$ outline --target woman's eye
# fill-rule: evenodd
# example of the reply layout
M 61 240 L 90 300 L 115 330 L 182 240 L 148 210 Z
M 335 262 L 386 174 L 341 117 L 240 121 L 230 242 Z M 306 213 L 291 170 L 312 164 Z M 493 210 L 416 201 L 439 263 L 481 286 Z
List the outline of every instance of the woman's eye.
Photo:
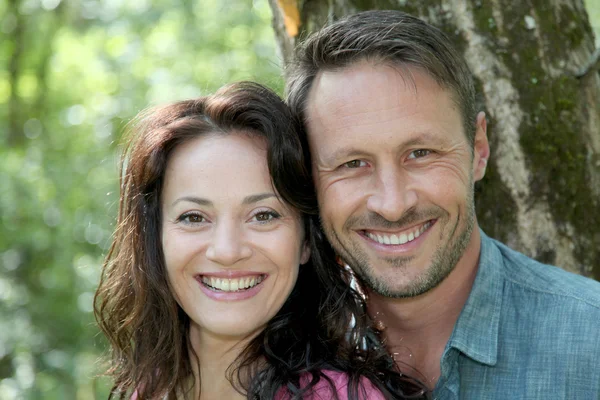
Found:
M 353 160 L 342 164 L 346 167 L 349 168 L 357 168 L 361 167 L 366 166 L 366 162 L 365 162 L 361 160 Z
M 411 159 L 421 158 L 426 156 L 430 154 L 431 152 L 431 150 L 423 149 L 419 149 L 411 152 L 408 158 Z
M 277 213 L 272 211 L 262 211 L 254 215 L 253 219 L 258 222 L 260 223 L 264 223 L 269 222 L 280 217 L 281 216 Z
M 205 218 L 202 215 L 194 213 L 188 213 L 181 215 L 177 220 L 186 224 L 197 224 L 205 222 Z

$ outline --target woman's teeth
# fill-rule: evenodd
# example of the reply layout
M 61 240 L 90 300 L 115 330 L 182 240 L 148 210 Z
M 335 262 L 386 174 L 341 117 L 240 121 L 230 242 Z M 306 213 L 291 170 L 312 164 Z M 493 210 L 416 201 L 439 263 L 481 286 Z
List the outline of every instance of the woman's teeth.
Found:
M 366 232 L 366 235 L 371 239 L 381 244 L 392 245 L 400 245 L 414 240 L 417 238 L 426 230 L 431 226 L 432 222 L 428 221 L 419 228 L 417 228 L 411 232 L 407 233 L 403 233 L 398 235 L 392 234 L 393 235 L 375 234 L 370 232 Z
M 251 288 L 257 285 L 263 281 L 265 277 L 264 275 L 258 275 L 258 276 L 238 278 L 231 279 L 210 277 L 206 276 L 202 276 L 202 281 L 205 285 L 211 287 L 209 288 L 227 292 L 232 292 L 246 290 Z

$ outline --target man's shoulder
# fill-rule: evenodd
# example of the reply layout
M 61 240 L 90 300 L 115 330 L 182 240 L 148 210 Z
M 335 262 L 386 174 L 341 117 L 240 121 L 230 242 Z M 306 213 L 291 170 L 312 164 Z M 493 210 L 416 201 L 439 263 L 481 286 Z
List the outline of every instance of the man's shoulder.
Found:
M 524 292 L 528 292 L 532 295 L 543 297 L 549 302 L 553 301 L 575 303 L 590 311 L 596 310 L 600 314 L 600 282 L 566 271 L 556 266 L 541 263 L 527 256 L 512 249 L 501 242 L 491 239 L 502 255 L 503 263 L 503 273 L 507 283 Z
M 600 399 L 600 369 L 596 368 L 600 355 L 600 341 L 596 339 L 600 330 L 600 283 L 565 271 L 557 267 L 540 263 L 484 235 L 480 268 L 486 283 L 478 288 L 479 293 L 489 294 L 487 302 L 477 308 L 484 311 L 477 313 L 479 325 L 472 324 L 467 343 L 472 347 L 463 346 L 460 350 L 475 348 L 479 353 L 471 351 L 475 356 L 465 357 L 461 363 L 461 398 L 506 398 L 507 394 L 515 398 L 545 399 L 550 398 L 573 399 Z M 485 352 L 490 356 L 486 359 L 476 356 Z M 488 362 L 486 366 L 482 367 L 484 361 Z

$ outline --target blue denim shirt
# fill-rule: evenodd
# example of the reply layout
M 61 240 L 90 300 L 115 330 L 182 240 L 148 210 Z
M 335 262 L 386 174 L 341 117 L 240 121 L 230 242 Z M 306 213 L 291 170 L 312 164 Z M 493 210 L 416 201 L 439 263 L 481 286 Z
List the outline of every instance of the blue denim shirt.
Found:
M 432 397 L 437 400 L 464 399 L 480 400 L 533 399 L 558 399 L 581 400 L 600 399 L 600 283 L 533 260 L 488 237 L 481 231 L 482 240 L 478 272 L 470 295 L 460 315 L 441 359 L 441 375 Z

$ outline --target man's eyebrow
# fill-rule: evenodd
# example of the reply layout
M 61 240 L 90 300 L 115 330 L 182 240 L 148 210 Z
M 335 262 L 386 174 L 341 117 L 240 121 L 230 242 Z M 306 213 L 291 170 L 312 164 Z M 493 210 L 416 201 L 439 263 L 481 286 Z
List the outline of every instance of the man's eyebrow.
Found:
M 345 146 L 337 149 L 328 155 L 321 157 L 326 164 L 332 164 L 341 159 L 346 159 L 354 157 L 360 158 L 365 156 L 369 152 L 352 146 Z M 432 132 L 422 131 L 414 134 L 414 136 L 399 144 L 396 148 L 408 147 L 418 145 L 439 144 L 443 142 L 443 137 L 433 134 Z
M 428 132 L 419 132 L 418 135 L 403 142 L 400 146 L 404 147 L 408 147 L 418 145 L 425 145 L 433 143 L 439 143 L 443 141 L 443 138 L 438 135 Z
M 332 164 L 336 163 L 339 159 L 345 159 L 353 157 L 360 157 L 364 156 L 366 152 L 361 150 L 354 147 L 346 146 L 348 147 L 342 147 L 337 149 L 328 155 L 324 155 L 322 158 L 326 164 Z

